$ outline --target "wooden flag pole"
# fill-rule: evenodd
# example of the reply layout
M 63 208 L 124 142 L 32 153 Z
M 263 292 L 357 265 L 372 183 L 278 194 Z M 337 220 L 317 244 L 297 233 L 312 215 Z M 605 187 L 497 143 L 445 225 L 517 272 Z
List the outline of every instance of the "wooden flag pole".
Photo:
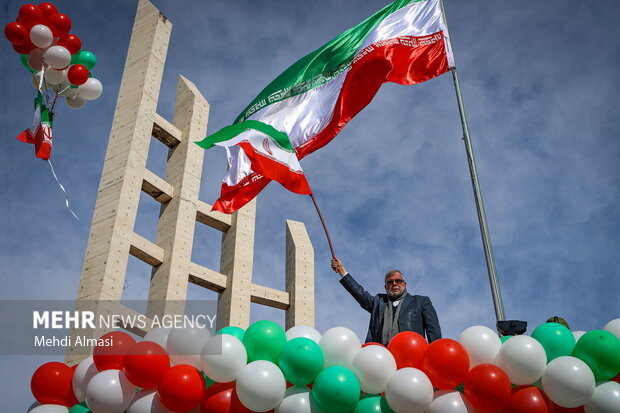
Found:
M 456 67 L 451 67 L 451 71 L 453 78 L 463 133 L 463 139 L 465 146 L 468 162 L 472 186 L 474 194 L 486 263 L 497 322 L 505 320 L 504 308 L 498 279 L 496 271 L 492 247 L 490 239 L 483 200 L 479 182 L 477 170 L 464 107 L 458 75 Z M 442 1 L 442 8 L 444 20 L 447 28 L 447 21 Z
M 330 236 L 319 207 L 313 194 L 311 192 L 309 195 L 311 198 L 318 214 L 326 235 L 329 246 L 331 252 L 332 258 L 336 258 L 334 250 Z

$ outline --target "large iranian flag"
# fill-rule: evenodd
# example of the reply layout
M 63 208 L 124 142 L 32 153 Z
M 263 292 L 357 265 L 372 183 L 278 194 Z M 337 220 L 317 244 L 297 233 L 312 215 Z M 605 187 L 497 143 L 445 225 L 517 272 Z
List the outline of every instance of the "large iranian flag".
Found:
M 273 178 L 295 192 L 310 193 L 291 189 L 292 176 L 286 174 L 286 169 L 303 177 L 300 166 L 284 164 L 280 159 L 272 159 L 272 163 L 255 150 L 261 148 L 249 142 L 280 142 L 284 133 L 296 154 L 296 158 L 300 159 L 329 143 L 349 121 L 371 101 L 383 83 L 390 82 L 406 85 L 421 83 L 446 72 L 454 65 L 440 0 L 396 0 L 364 21 L 335 38 L 317 50 L 296 62 L 273 81 L 245 108 L 232 125 L 197 143 L 206 148 L 216 145 L 226 146 L 229 168 L 222 184 L 221 195 L 212 208 L 230 214 L 252 200 Z M 279 164 L 281 174 L 273 175 L 275 163 Z

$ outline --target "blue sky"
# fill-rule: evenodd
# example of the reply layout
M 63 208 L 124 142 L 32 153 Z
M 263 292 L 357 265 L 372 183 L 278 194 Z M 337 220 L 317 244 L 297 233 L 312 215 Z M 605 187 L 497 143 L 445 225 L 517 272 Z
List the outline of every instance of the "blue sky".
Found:
M 444 0 L 464 96 L 507 318 L 529 321 L 529 332 L 553 314 L 565 317 L 574 331 L 598 329 L 620 315 L 620 165 L 620 121 L 618 67 L 620 59 L 620 7 L 614 1 L 580 2 L 566 0 L 464 2 Z M 380 292 L 385 271 L 397 267 L 406 275 L 410 292 L 430 296 L 437 310 L 445 337 L 455 338 L 471 325 L 494 326 L 495 319 L 451 75 L 447 74 L 418 86 L 385 85 L 371 104 L 351 122 L 331 144 L 301 161 L 329 226 L 336 252 L 350 272 L 371 291 Z M 36 96 L 27 74 L 7 41 L 2 41 L 0 75 L 4 85 L 0 106 L 3 137 L 0 144 L 0 183 L 3 196 L 0 218 L 0 259 L 3 283 L 0 299 L 75 299 L 103 161 L 137 1 L 107 1 L 54 1 L 73 21 L 73 31 L 99 59 L 93 73 L 104 84 L 104 95 L 78 111 L 61 104 L 55 119 L 52 161 L 81 221 L 76 221 L 64 207 L 64 198 L 45 163 L 35 158 L 31 147 L 13 138 L 32 123 L 32 99 Z M 211 105 L 208 131 L 213 132 L 230 123 L 255 95 L 289 65 L 382 7 L 385 1 L 241 1 L 153 0 L 174 26 L 157 111 L 171 120 L 178 74 L 192 80 Z M 258 198 L 254 282 L 277 288 L 284 288 L 284 219 L 304 221 L 315 248 L 316 326 L 321 332 L 335 326 L 346 326 L 365 338 L 368 316 L 343 289 L 329 266 L 330 252 L 310 198 L 289 193 L 274 182 Z M 1 356 L 2 398 L 10 411 L 22 411 L 33 401 L 28 384 L 33 370 L 49 358 Z M 225 152 L 217 148 L 206 151 L 200 198 L 213 204 L 225 169 Z M 198 226 L 193 256 L 195 262 L 219 269 L 219 233 Z M 131 258 L 125 298 L 144 299 L 150 270 Z M 158 206 L 144 196 L 135 231 L 154 240 Z M 163 176 L 165 151 L 153 140 L 148 168 Z M 267 318 L 283 323 L 283 312 L 252 305 L 252 321 Z M 4 0 L 0 9 L 3 25 L 14 19 L 22 2 Z M 191 286 L 190 299 L 213 299 L 216 295 Z

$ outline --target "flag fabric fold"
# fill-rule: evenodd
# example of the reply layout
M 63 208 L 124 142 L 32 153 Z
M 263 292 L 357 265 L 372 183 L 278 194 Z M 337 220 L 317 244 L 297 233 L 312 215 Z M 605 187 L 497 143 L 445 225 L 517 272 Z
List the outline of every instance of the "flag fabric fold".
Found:
M 288 174 L 277 174 L 258 163 L 257 159 L 264 161 L 267 150 L 250 142 L 278 142 L 277 136 L 290 142 L 295 160 L 300 159 L 329 143 L 351 119 L 371 101 L 383 83 L 390 82 L 405 85 L 421 83 L 447 72 L 454 64 L 446 27 L 439 0 L 397 0 L 292 65 L 267 86 L 244 110 L 231 125 L 208 137 L 198 144 L 206 148 L 216 145 L 227 146 L 229 168 L 222 184 L 221 195 L 212 208 L 230 214 L 254 198 L 272 180 L 276 180 L 288 189 L 298 193 L 301 186 L 292 185 Z

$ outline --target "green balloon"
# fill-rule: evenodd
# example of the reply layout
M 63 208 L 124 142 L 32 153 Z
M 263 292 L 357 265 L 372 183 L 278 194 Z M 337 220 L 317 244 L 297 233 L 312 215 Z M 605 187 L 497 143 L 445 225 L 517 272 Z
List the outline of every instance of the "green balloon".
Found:
M 76 63 L 84 66 L 88 68 L 89 72 L 90 71 L 95 67 L 96 63 L 96 57 L 92 52 L 83 50 L 81 51 L 75 55 L 76 57 Z
M 597 381 L 608 380 L 616 376 L 620 371 L 620 340 L 613 334 L 604 330 L 593 330 L 584 334 L 578 341 L 574 348 L 573 355 L 586 363 L 592 370 Z
M 28 63 L 28 55 L 20 55 L 20 60 L 23 66 L 31 73 L 36 73 L 37 71 L 31 68 Z
M 279 355 L 287 341 L 285 333 L 281 327 L 275 322 L 267 320 L 261 320 L 249 326 L 244 335 L 242 341 L 246 349 L 248 357 L 248 363 L 258 360 L 266 360 L 278 364 Z
M 286 380 L 296 385 L 306 385 L 314 381 L 323 368 L 324 362 L 324 357 L 321 349 L 317 343 L 310 339 L 303 337 L 299 337 L 285 343 L 279 358 L 279 366 L 283 373 Z
M 245 332 L 246 331 L 241 328 L 236 326 L 227 326 L 223 328 L 216 332 L 216 335 L 221 334 L 228 334 L 236 337 L 241 341 L 243 341 L 243 339 Z
M 506 342 L 509 338 L 514 337 L 511 335 L 507 335 L 509 336 L 504 336 L 500 337 L 501 342 L 502 344 Z
M 389 406 L 385 398 L 381 396 L 375 395 L 367 395 L 360 400 L 357 404 L 353 412 L 354 413 L 395 413 Z
M 82 402 L 73 406 L 69 411 L 69 413 L 92 413 L 92 411 L 87 407 L 86 402 Z
M 560 356 L 571 356 L 575 345 L 575 338 L 571 331 L 563 325 L 555 322 L 549 322 L 540 325 L 532 332 L 531 336 L 539 342 L 543 347 L 547 356 L 547 363 Z
M 315 379 L 311 392 L 311 398 L 324 413 L 339 413 L 352 411 L 356 406 L 360 398 L 360 384 L 355 374 L 345 367 L 337 365 L 333 365 L 322 370 Z

